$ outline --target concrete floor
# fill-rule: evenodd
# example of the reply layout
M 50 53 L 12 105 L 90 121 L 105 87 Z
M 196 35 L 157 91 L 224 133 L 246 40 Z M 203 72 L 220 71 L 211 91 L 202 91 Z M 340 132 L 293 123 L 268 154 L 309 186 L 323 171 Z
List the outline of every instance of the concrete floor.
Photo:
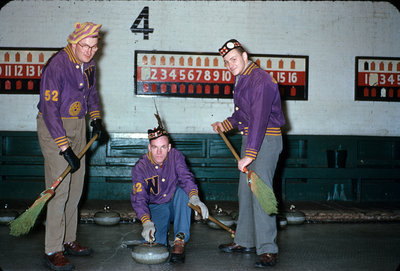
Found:
M 280 260 L 273 270 L 364 270 L 394 271 L 400 267 L 400 222 L 393 223 L 332 223 L 327 224 L 317 223 L 308 223 L 300 225 L 289 225 L 278 232 L 278 243 L 280 250 Z M 78 240 L 84 245 L 92 247 L 96 252 L 90 257 L 68 257 L 75 266 L 75 270 L 150 270 L 154 271 L 161 270 L 252 270 L 258 256 L 254 255 L 221 253 L 217 248 L 219 244 L 231 242 L 230 234 L 225 231 L 213 229 L 203 223 L 196 223 L 192 225 L 192 236 L 186 247 L 186 260 L 184 264 L 174 264 L 166 263 L 155 265 L 145 265 L 136 263 L 131 256 L 131 248 L 125 245 L 140 239 L 141 225 L 137 222 L 132 223 L 121 223 L 115 226 L 102 226 L 91 223 L 80 223 L 78 230 Z M 44 227 L 40 224 L 27 235 L 17 238 L 9 235 L 9 227 L 0 224 L 0 270 L 46 270 L 43 259 Z

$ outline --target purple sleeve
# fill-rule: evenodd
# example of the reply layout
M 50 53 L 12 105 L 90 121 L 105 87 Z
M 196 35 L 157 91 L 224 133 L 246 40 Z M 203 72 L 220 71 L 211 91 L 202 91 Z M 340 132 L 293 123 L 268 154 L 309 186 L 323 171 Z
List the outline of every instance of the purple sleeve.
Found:
M 182 188 L 189 197 L 189 198 L 194 195 L 198 195 L 198 188 L 196 184 L 195 183 L 195 179 L 193 174 L 189 169 L 186 163 L 184 155 L 179 151 L 173 148 L 174 152 L 174 159 L 180 187 Z
M 43 116 L 44 121 L 53 139 L 54 139 L 58 146 L 68 144 L 65 129 L 64 130 L 60 112 L 61 100 L 61 94 L 63 87 L 62 71 L 59 67 L 63 64 L 59 63 L 55 63 L 55 59 L 44 71 L 41 78 L 40 97 L 42 108 L 41 108 Z
M 222 122 L 222 126 L 224 127 L 225 131 L 229 131 L 237 127 L 238 123 L 236 110 L 232 115 L 233 116 L 229 117 Z
M 148 206 L 149 199 L 149 195 L 146 190 L 145 178 L 144 174 L 145 170 L 145 163 L 143 158 L 132 168 L 132 182 L 133 184 L 131 192 L 131 204 L 136 213 L 137 217 L 141 220 L 142 224 L 150 220 L 151 220 L 150 213 Z
M 91 119 L 100 118 L 101 118 L 100 109 L 100 100 L 98 92 L 96 88 L 96 76 L 95 78 L 96 69 L 94 63 L 92 63 L 93 65 L 89 68 L 91 68 L 90 72 L 85 72 L 86 77 L 89 82 L 91 76 L 93 76 L 93 82 L 90 91 L 88 99 L 88 108 L 89 114 Z
M 257 73 L 257 78 L 254 79 L 253 84 L 252 92 L 250 96 L 250 101 L 251 107 L 249 110 L 249 116 L 248 135 L 246 147 L 246 156 L 255 159 L 261 146 L 263 140 L 265 135 L 266 130 L 272 109 L 272 103 L 276 94 L 274 90 L 275 86 L 271 79 L 260 75 L 262 74 Z

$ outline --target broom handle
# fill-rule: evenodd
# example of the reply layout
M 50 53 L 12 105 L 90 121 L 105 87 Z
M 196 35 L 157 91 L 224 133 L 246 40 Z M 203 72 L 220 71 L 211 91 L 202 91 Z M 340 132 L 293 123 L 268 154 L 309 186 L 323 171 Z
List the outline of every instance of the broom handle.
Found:
M 71 167 L 69 164 L 68 166 L 64 171 L 57 179 L 50 188 L 50 189 L 55 190 L 64 178 L 67 176 L 71 169 Z M 78 159 L 81 159 L 90 147 L 98 137 L 98 134 L 95 134 L 87 144 L 84 148 L 78 155 Z
M 240 158 L 238 154 L 236 152 L 234 148 L 229 141 L 223 132 L 218 128 L 217 129 L 219 134 L 222 138 L 228 147 L 229 148 L 236 159 L 238 162 L 240 159 Z
M 222 138 L 228 147 L 229 148 L 236 159 L 238 162 L 240 159 L 240 157 L 239 156 L 232 145 L 227 138 L 223 132 L 218 128 L 217 129 L 217 130 L 219 134 Z M 246 172 L 247 174 L 248 170 L 245 166 L 244 171 L 245 174 Z
M 215 218 L 209 214 L 208 219 L 216 224 L 225 230 L 232 234 L 235 234 L 235 231 L 225 225 Z M 201 208 L 190 203 L 188 203 L 188 206 L 197 212 L 201 214 Z

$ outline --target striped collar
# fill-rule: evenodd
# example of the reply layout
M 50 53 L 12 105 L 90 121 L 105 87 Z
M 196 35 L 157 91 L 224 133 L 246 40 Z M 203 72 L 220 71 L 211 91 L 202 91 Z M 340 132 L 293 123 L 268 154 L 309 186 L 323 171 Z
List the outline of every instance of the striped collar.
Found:
M 64 49 L 64 50 L 67 54 L 69 56 L 69 60 L 75 64 L 79 64 L 79 65 L 81 64 L 76 57 L 72 50 L 71 44 L 68 44 Z
M 251 72 L 256 68 L 258 68 L 257 64 L 256 64 L 253 62 L 249 62 L 249 64 L 245 69 L 243 73 L 240 75 L 250 75 Z

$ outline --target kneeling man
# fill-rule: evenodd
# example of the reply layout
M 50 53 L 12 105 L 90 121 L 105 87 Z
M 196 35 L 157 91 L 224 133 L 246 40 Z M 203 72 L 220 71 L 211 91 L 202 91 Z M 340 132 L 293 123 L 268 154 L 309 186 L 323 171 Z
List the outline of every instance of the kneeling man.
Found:
M 168 234 L 170 227 L 170 223 L 173 222 L 173 228 L 175 237 L 170 262 L 184 262 L 184 244 L 188 241 L 190 236 L 191 210 L 188 206 L 188 202 L 200 207 L 203 219 L 208 219 L 208 210 L 205 204 L 200 201 L 198 194 L 198 188 L 195 182 L 194 175 L 190 172 L 185 160 L 184 155 L 176 149 L 171 147 L 169 136 L 167 132 L 159 121 L 159 126 L 153 130 L 148 130 L 149 143 L 148 148 L 149 152 L 141 157 L 132 170 L 132 175 L 133 187 L 131 195 L 131 204 L 143 226 L 142 237 L 148 242 L 156 242 L 163 245 L 168 246 Z

